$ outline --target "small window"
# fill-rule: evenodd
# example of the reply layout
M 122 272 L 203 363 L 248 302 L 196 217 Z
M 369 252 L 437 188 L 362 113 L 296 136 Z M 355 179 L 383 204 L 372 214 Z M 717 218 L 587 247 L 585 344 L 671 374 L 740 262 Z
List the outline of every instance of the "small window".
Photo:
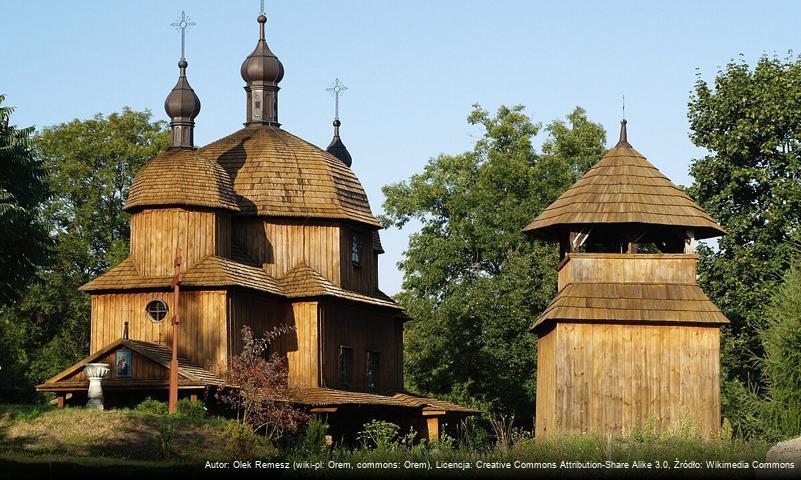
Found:
M 341 345 L 339 353 L 339 381 L 341 388 L 348 389 L 351 387 L 353 357 L 353 348 Z
M 150 317 L 153 322 L 159 323 L 163 321 L 168 313 L 168 309 L 167 305 L 164 301 L 160 300 L 153 300 L 146 305 L 146 311 Z
M 377 383 L 379 359 L 379 353 L 372 351 L 368 351 L 366 361 L 366 377 L 367 389 L 372 392 L 375 392 L 377 389 Z
M 362 238 L 360 234 L 354 233 L 352 237 L 352 263 L 354 267 L 361 267 L 362 249 Z

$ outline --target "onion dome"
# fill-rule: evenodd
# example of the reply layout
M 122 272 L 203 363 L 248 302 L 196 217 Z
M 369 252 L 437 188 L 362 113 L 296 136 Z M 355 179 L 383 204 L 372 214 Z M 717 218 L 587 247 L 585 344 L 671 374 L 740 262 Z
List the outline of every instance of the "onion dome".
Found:
M 247 108 L 246 125 L 250 126 L 269 125 L 278 126 L 277 102 L 278 84 L 284 76 L 284 69 L 282 64 L 275 54 L 270 50 L 265 39 L 265 30 L 266 16 L 262 14 L 258 18 L 260 36 L 256 47 L 252 53 L 246 58 L 241 67 L 240 72 L 243 79 L 246 83 L 245 90 L 247 94 Z
M 232 182 L 224 168 L 203 156 L 193 149 L 173 148 L 150 160 L 136 175 L 133 181 L 124 210 L 129 211 L 149 207 L 188 206 L 238 211 L 237 199 L 232 187 Z
M 199 99 L 190 85 L 186 76 L 186 69 L 189 63 L 183 58 L 178 62 L 179 70 L 179 78 L 175 86 L 165 100 L 164 107 L 167 114 L 171 119 L 172 141 L 171 146 L 175 148 L 193 147 L 193 138 L 194 120 L 200 112 L 201 104 Z
M 604 157 L 584 174 L 580 180 L 573 185 L 529 224 L 523 231 L 531 236 L 547 240 L 557 240 L 564 237 L 569 232 L 590 228 L 611 232 L 620 231 L 625 226 L 635 227 L 650 226 L 654 230 L 693 231 L 694 238 L 699 239 L 715 237 L 725 234 L 725 230 L 681 189 L 675 185 L 628 143 L 626 124 L 625 119 L 621 123 L 620 140 Z
M 334 129 L 334 136 L 326 151 L 342 161 L 346 166 L 351 167 L 352 163 L 352 158 L 346 147 L 342 141 L 339 134 L 339 128 L 341 124 L 340 119 L 335 119 L 333 123 Z

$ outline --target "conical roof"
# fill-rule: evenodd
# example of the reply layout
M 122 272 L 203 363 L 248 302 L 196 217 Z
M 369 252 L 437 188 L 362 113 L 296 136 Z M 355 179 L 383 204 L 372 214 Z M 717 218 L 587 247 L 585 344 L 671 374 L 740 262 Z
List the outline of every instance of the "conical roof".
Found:
M 199 152 L 224 167 L 231 179 L 242 215 L 350 220 L 374 227 L 382 227 L 373 215 L 364 189 L 355 175 L 342 161 L 329 153 L 277 127 L 271 126 L 260 126 L 256 128 L 245 128 L 204 147 Z
M 600 224 L 640 224 L 687 228 L 694 229 L 695 238 L 708 238 L 726 234 L 725 230 L 683 191 L 675 185 L 641 154 L 627 142 L 625 119 L 621 125 L 621 141 L 574 184 L 529 224 L 523 231 L 533 236 L 549 240 L 558 239 L 560 233 L 571 228 L 590 226 Z
M 238 211 L 237 201 L 228 175 L 222 167 L 191 148 L 171 148 L 148 162 L 135 176 L 124 209 L 127 211 L 138 208 L 158 206 L 193 206 Z

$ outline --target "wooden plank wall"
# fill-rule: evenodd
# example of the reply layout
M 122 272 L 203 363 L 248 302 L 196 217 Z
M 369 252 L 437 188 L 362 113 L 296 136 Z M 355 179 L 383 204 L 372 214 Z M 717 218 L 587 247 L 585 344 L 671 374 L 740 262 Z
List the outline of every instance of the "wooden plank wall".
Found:
M 134 351 L 131 351 L 132 368 L 131 372 L 133 376 L 124 378 L 139 379 L 145 378 L 150 379 L 168 379 L 168 369 L 161 365 L 150 360 Z M 115 352 L 120 349 L 116 349 L 94 363 L 106 363 L 111 366 L 111 370 L 105 379 L 112 379 L 116 378 L 115 360 Z M 65 378 L 61 381 L 88 381 L 83 369 Z
M 260 337 L 277 326 L 284 325 L 293 328 L 290 332 L 281 336 L 272 343 L 272 351 L 287 357 L 289 380 L 291 386 L 319 386 L 318 351 L 318 339 L 317 302 L 300 302 L 290 305 L 286 301 L 234 291 L 230 295 L 232 326 L 232 342 L 231 351 L 235 354 L 241 353 L 242 345 L 240 332 L 243 325 L 249 325 L 253 330 L 255 335 Z
M 366 361 L 367 351 L 379 352 L 379 371 L 377 388 L 379 392 L 400 390 L 403 384 L 402 371 L 402 347 L 402 322 L 388 314 L 372 309 L 331 302 L 322 303 L 321 354 L 322 386 L 333 388 L 340 388 L 339 382 L 338 359 L 340 346 L 348 346 L 353 348 L 353 358 L 351 391 L 366 391 Z
M 536 401 L 535 423 L 536 423 L 535 435 L 537 439 L 548 438 L 555 424 L 555 405 L 557 385 L 556 380 L 556 367 L 555 350 L 557 330 L 554 328 L 539 338 L 537 348 L 537 366 Z
M 147 209 L 131 215 L 131 254 L 140 274 L 144 276 L 158 276 L 173 275 L 176 246 L 180 243 L 182 257 L 182 269 L 187 270 L 201 259 L 208 255 L 216 255 L 224 257 L 231 257 L 230 215 L 206 211 L 191 211 L 175 208 L 169 209 Z M 178 236 L 180 231 L 180 242 Z
M 537 416 L 537 432 L 541 430 L 540 423 L 554 421 L 558 430 L 579 433 L 590 431 L 617 434 L 625 434 L 652 423 L 659 432 L 690 425 L 700 431 L 705 438 L 717 438 L 720 423 L 719 346 L 719 327 L 559 323 L 557 327 L 555 359 L 545 356 L 541 357 L 538 372 L 556 362 L 556 404 L 553 419 Z
M 156 299 L 164 300 L 172 312 L 173 306 L 173 297 L 171 292 L 151 292 L 92 295 L 92 315 L 90 353 L 95 352 L 112 342 L 122 337 L 124 321 L 129 320 L 129 339 L 140 340 L 171 346 L 172 338 L 171 313 L 160 323 L 154 323 L 145 310 L 147 303 Z M 210 371 L 219 372 L 223 370 L 227 362 L 226 295 L 225 291 L 186 291 L 181 293 L 181 319 L 179 341 L 179 352 L 187 358 Z
M 332 224 L 309 224 L 287 221 L 251 219 L 237 219 L 234 223 L 233 237 L 236 244 L 244 249 L 258 264 L 263 265 L 267 273 L 277 278 L 281 277 L 300 262 L 304 262 L 324 276 L 336 285 L 340 285 L 340 228 Z
M 341 254 L 341 287 L 353 291 L 370 295 L 375 294 L 378 288 L 378 258 L 373 251 L 372 231 L 368 230 L 355 228 L 351 225 L 342 225 L 341 230 L 340 245 L 339 250 Z M 354 232 L 361 235 L 362 249 L 361 264 L 357 267 L 352 264 L 352 240 Z
M 696 272 L 697 256 L 693 254 L 597 254 L 569 253 L 569 259 L 559 271 L 558 282 L 559 290 L 570 283 L 622 282 L 645 283 L 673 283 L 696 284 Z

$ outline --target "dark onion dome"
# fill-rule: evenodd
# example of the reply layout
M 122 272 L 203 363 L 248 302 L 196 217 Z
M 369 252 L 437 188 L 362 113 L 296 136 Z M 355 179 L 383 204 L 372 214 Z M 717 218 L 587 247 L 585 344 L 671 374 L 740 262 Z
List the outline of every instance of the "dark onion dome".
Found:
M 592 167 L 573 185 L 529 224 L 523 231 L 531 236 L 547 240 L 557 240 L 569 231 L 595 226 L 601 226 L 614 229 L 627 224 L 651 225 L 673 229 L 692 229 L 696 239 L 716 237 L 726 233 L 724 229 L 683 191 L 675 185 L 641 154 L 629 144 L 627 139 L 626 120 L 621 121 L 620 141 L 597 163 Z
M 151 160 L 135 175 L 124 209 L 130 211 L 148 207 L 181 206 L 189 206 L 238 211 L 237 201 L 229 175 L 222 167 L 206 158 L 193 149 L 185 148 L 172 148 Z
M 260 15 L 257 20 L 260 25 L 260 36 L 256 48 L 243 62 L 240 71 L 243 80 L 247 83 L 278 84 L 282 79 L 284 75 L 284 69 L 282 64 L 275 54 L 271 51 L 265 39 L 265 31 L 266 16 Z
M 194 120 L 200 112 L 201 108 L 201 103 L 197 95 L 189 84 L 186 74 L 186 69 L 189 63 L 185 60 L 180 60 L 178 64 L 179 68 L 179 78 L 175 86 L 165 100 L 164 107 L 168 116 L 175 120 L 181 119 Z
M 340 119 L 335 119 L 333 123 L 334 129 L 334 136 L 326 151 L 342 161 L 346 166 L 351 167 L 352 163 L 352 158 L 346 147 L 342 141 L 339 134 L 339 128 L 341 124 Z
M 246 127 L 199 150 L 201 154 L 223 166 L 231 177 L 242 215 L 256 216 L 350 220 L 375 228 L 382 227 L 373 215 L 365 192 L 357 177 L 343 162 L 325 151 L 277 127 L 250 128 Z

